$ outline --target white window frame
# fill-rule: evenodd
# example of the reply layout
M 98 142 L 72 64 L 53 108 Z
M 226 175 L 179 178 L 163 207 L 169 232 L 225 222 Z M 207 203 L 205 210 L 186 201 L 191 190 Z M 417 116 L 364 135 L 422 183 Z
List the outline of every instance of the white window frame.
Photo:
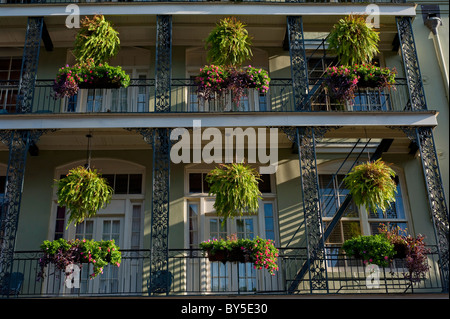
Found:
M 190 249 L 189 210 L 189 205 L 194 204 L 198 205 L 198 213 L 197 217 L 198 227 L 198 237 L 197 242 L 201 242 L 208 239 L 209 229 L 209 220 L 212 218 L 218 218 L 213 209 L 214 197 L 210 196 L 206 193 L 189 193 L 189 173 L 207 173 L 213 168 L 191 168 L 185 170 L 184 186 L 185 192 L 185 210 L 184 214 L 185 230 L 185 249 Z M 270 202 L 273 206 L 273 216 L 275 244 L 279 242 L 278 218 L 276 200 L 276 193 L 263 193 L 260 202 L 258 215 L 244 214 L 244 218 L 252 218 L 254 221 L 254 230 L 255 236 L 265 237 L 265 227 L 264 204 Z M 273 285 L 281 285 L 281 276 L 272 276 L 263 271 L 256 271 L 256 289 L 262 289 L 262 285 L 263 281 L 271 281 Z M 200 267 L 196 274 L 201 273 L 205 278 L 209 278 L 211 267 L 211 262 L 201 260 L 192 262 L 188 261 L 188 267 Z M 198 291 L 210 292 L 211 283 L 210 280 L 204 281 L 202 287 L 197 287 L 197 282 L 188 278 L 187 287 L 194 287 Z M 233 220 L 227 219 L 227 230 L 228 236 L 237 232 L 237 226 Z M 238 279 L 233 276 L 228 284 L 229 288 L 238 287 Z M 275 190 L 275 175 L 272 174 L 270 179 L 271 185 L 271 189 Z M 231 267 L 239 267 L 234 265 L 227 265 L 227 271 L 236 273 L 236 269 L 231 269 Z M 241 217 L 235 217 L 236 220 Z M 215 291 L 212 293 L 219 293 Z

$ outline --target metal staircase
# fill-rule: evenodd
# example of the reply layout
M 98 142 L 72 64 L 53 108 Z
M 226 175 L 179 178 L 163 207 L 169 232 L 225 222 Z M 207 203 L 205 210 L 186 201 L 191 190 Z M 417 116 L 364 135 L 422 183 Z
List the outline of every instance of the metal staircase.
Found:
M 331 221 L 322 235 L 321 239 L 324 244 L 330 235 L 348 207 L 352 200 L 352 195 L 348 194 L 343 202 L 335 213 Z M 311 264 L 311 257 L 307 256 L 309 258 L 305 261 L 288 288 L 290 294 L 294 293 L 308 271 Z M 374 161 L 381 158 L 382 154 L 388 150 L 394 140 L 391 139 L 382 139 L 377 148 L 370 158 L 370 161 Z M 337 171 L 333 176 L 337 175 L 346 162 L 350 160 L 350 157 L 357 146 L 362 141 L 358 140 L 353 147 Z M 352 164 L 347 174 L 359 160 L 362 154 L 365 150 L 370 140 L 365 143 L 365 145 Z M 327 211 L 329 203 L 320 201 L 323 203 L 321 208 L 322 212 L 322 217 L 324 212 L 328 215 Z M 304 221 L 298 228 L 287 245 L 288 247 L 292 240 L 304 224 Z M 329 201 L 334 199 L 331 196 Z

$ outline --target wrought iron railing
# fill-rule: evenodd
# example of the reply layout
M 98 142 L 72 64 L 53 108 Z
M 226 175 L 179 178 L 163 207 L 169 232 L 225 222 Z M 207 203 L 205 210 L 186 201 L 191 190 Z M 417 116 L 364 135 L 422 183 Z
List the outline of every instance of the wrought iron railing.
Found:
M 121 2 L 195 2 L 219 2 L 222 0 L 0 0 L 0 4 L 47 4 L 51 3 L 58 4 L 80 3 L 78 4 L 89 3 L 93 3 L 98 2 L 98 3 Z M 263 2 L 268 3 L 328 3 L 332 2 L 347 3 L 367 3 L 367 1 L 361 0 L 340 0 L 336 1 L 330 0 L 231 0 L 228 2 L 248 2 L 252 3 L 254 2 L 259 3 Z M 376 0 L 372 3 L 405 3 L 407 0 Z
M 12 269 L 12 273 L 24 275 L 17 293 L 13 289 L 16 285 L 4 282 L 0 287 L 3 298 L 12 297 L 96 296 L 104 295 L 121 296 L 206 295 L 231 294 L 286 294 L 298 271 L 306 260 L 306 248 L 281 248 L 278 263 L 279 269 L 273 277 L 264 270 L 255 270 L 251 263 L 233 263 L 209 262 L 200 250 L 170 249 L 168 260 L 168 272 L 160 272 L 152 278 L 149 277 L 150 250 L 123 250 L 121 267 L 108 266 L 100 276 L 89 280 L 89 270 L 86 264 L 81 269 L 79 281 L 65 282 L 65 275 L 49 266 L 46 270 L 44 279 L 38 279 L 40 251 L 20 251 L 15 253 Z M 395 260 L 392 267 L 380 268 L 377 274 L 369 273 L 362 261 L 349 258 L 341 254 L 335 249 L 327 249 L 326 259 L 328 290 L 319 292 L 332 294 L 353 293 L 369 294 L 374 293 L 440 293 L 442 289 L 441 279 L 438 267 L 438 256 L 434 247 L 427 260 L 431 269 L 420 283 L 413 284 L 403 275 L 406 271 L 404 260 Z M 308 294 L 312 293 L 308 274 L 299 284 L 293 294 Z M 10 287 L 10 296 L 6 287 Z
M 35 86 L 32 113 L 133 113 L 143 113 L 154 112 L 155 83 L 154 79 L 132 79 L 129 87 L 116 89 L 81 89 L 73 98 L 53 99 L 53 80 L 37 80 Z M 199 98 L 196 92 L 197 87 L 192 79 L 173 79 L 171 87 L 171 113 L 255 112 L 294 112 L 304 107 L 294 105 L 292 85 L 292 79 L 272 79 L 267 93 L 262 94 L 254 89 L 247 89 L 244 96 L 237 105 L 229 92 L 209 101 Z M 310 95 L 304 101 L 311 104 L 307 109 L 314 111 L 410 111 L 410 106 L 406 78 L 397 78 L 395 87 L 380 89 L 360 89 L 355 94 L 355 99 L 346 103 L 335 102 L 329 95 L 326 89 L 314 78 L 310 78 Z M 0 81 L 0 114 L 17 114 L 16 105 L 19 81 Z

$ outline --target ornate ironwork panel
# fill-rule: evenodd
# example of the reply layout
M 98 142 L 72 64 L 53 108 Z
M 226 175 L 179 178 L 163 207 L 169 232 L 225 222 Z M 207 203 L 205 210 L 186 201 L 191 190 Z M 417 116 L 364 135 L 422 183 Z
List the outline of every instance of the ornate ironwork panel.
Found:
M 325 248 L 323 238 L 323 228 L 320 204 L 318 176 L 317 169 L 315 148 L 316 128 L 310 127 L 284 127 L 282 129 L 290 139 L 297 144 L 300 164 L 300 173 L 302 189 L 302 196 L 306 235 L 308 256 L 308 261 L 300 272 L 292 286 L 296 286 L 304 276 L 306 269 L 309 269 L 310 277 L 310 286 L 311 292 L 318 291 L 328 291 L 327 273 L 325 259 Z M 331 128 L 325 127 L 317 127 L 317 135 L 320 137 Z
M 293 85 L 294 104 L 297 111 L 306 111 L 311 109 L 308 96 L 308 84 L 307 63 L 306 59 L 304 38 L 302 17 L 298 16 L 287 16 L 287 24 L 290 56 L 291 62 L 291 74 Z
M 42 130 L 35 130 L 31 131 L 27 130 L 12 130 L 0 131 L 0 138 L 3 143 L 9 147 L 9 157 L 6 175 L 6 181 L 4 198 L 1 204 L 0 227 L 0 282 L 2 282 L 6 275 L 11 271 L 15 245 L 15 240 L 17 231 L 21 201 L 27 154 L 29 147 L 31 143 L 36 143 L 39 138 L 44 131 Z
M 170 156 L 171 142 L 170 137 L 171 129 L 167 128 L 160 128 L 148 129 L 145 128 L 137 130 L 148 144 L 152 145 L 153 155 L 152 178 L 153 191 L 152 200 L 151 235 L 151 248 L 150 271 L 152 287 L 149 287 L 151 293 L 169 293 L 169 288 L 168 256 L 169 218 L 170 168 Z
M 424 177 L 428 194 L 429 205 L 432 219 L 434 224 L 440 264 L 443 289 L 445 292 L 449 292 L 449 214 L 444 192 L 433 135 L 431 127 L 390 127 L 393 129 L 399 129 L 403 131 L 410 140 L 418 145 L 422 164 Z
M 27 27 L 23 54 L 19 87 L 17 101 L 17 112 L 22 113 L 27 113 L 32 111 L 32 107 L 34 95 L 34 90 L 38 66 L 40 47 L 44 22 L 44 17 L 29 17 Z
M 401 51 L 402 55 L 406 78 L 407 80 L 409 95 L 409 104 L 412 110 L 427 110 L 427 106 L 425 96 L 422 79 L 420 71 L 417 53 L 412 29 L 411 18 L 409 17 L 397 17 L 396 19 Z
M 422 162 L 424 175 L 428 193 L 429 204 L 436 233 L 441 266 L 441 272 L 444 290 L 448 292 L 449 276 L 449 215 L 444 192 L 433 136 L 432 128 L 425 127 L 417 128 L 417 138 Z
M 170 112 L 171 84 L 171 66 L 172 54 L 171 56 L 172 48 L 172 17 L 167 15 L 157 15 L 156 56 L 155 85 L 155 112 Z

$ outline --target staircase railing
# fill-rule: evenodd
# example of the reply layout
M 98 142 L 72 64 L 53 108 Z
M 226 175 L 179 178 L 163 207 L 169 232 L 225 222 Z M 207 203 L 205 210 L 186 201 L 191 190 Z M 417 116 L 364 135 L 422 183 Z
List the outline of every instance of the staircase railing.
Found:
M 323 234 L 320 242 L 325 242 L 328 238 L 341 218 L 348 207 L 352 200 L 352 195 L 348 194 L 343 202 L 340 206 L 326 229 Z M 306 274 L 311 263 L 311 259 L 308 255 L 308 260 L 305 261 L 302 267 L 298 272 L 295 278 L 288 289 L 289 293 L 293 293 Z M 374 161 L 380 158 L 382 154 L 388 150 L 393 141 L 392 139 L 383 139 L 380 143 L 370 159 L 370 161 Z

